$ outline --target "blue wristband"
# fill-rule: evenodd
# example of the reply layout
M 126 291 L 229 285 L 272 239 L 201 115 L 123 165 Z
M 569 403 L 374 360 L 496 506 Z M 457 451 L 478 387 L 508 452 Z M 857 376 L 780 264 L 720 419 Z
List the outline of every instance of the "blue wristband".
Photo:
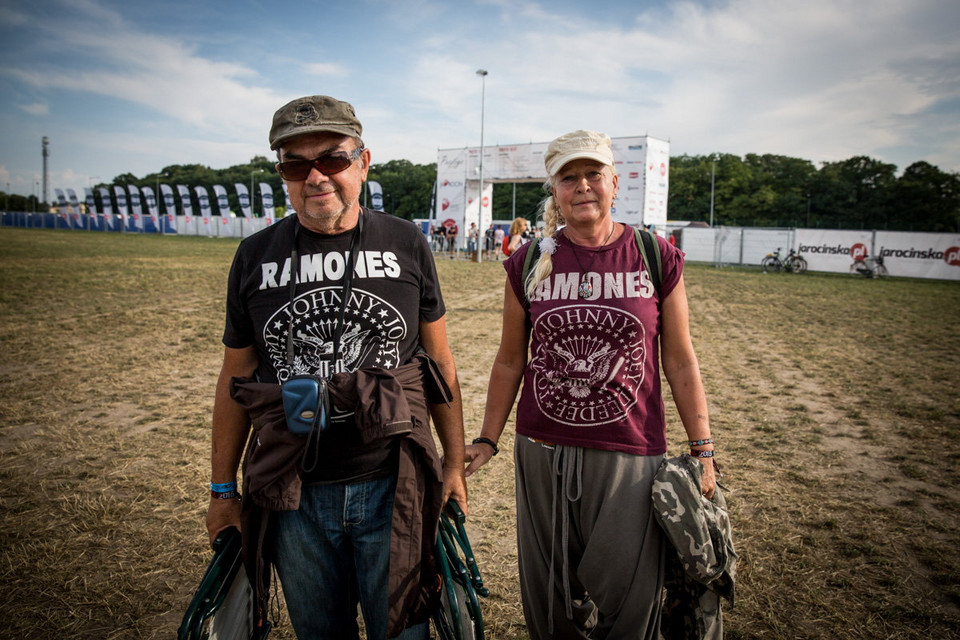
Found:
M 237 489 L 237 481 L 225 483 L 211 483 L 210 486 L 211 491 L 215 493 L 226 493 L 235 492 Z

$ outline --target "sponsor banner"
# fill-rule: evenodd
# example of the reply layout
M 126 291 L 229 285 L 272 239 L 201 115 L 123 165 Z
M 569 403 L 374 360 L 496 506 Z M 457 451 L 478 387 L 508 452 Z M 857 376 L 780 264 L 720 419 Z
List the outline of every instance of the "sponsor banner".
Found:
M 467 149 L 453 149 L 439 151 L 438 173 L 434 219 L 438 220 L 451 219 L 463 222 L 469 198 L 471 202 L 475 199 L 477 191 L 477 183 L 474 179 L 469 186 L 469 197 L 467 179 Z
M 250 195 L 248 189 L 245 184 L 239 183 L 234 184 L 238 199 L 240 208 L 242 213 L 245 218 L 249 219 L 253 217 Z
M 654 138 L 646 137 L 646 153 L 644 158 L 645 176 L 643 188 L 643 223 L 659 229 L 665 227 L 667 219 L 667 205 L 669 181 L 669 142 Z
M 267 221 L 267 225 L 271 224 L 275 216 L 273 196 L 273 191 L 269 184 L 264 182 L 259 183 L 259 187 L 261 198 L 263 216 Z
M 60 217 L 68 228 L 70 227 L 69 208 L 65 195 L 62 189 L 58 188 L 54 188 L 54 192 L 56 196 L 59 210 Z
M 89 187 L 84 188 L 85 196 L 85 200 L 86 210 L 89 215 L 96 216 L 98 212 L 95 201 L 93 189 Z
M 114 221 L 113 220 L 113 212 L 111 199 L 109 190 L 104 187 L 99 187 L 98 190 L 100 196 L 104 217 L 104 230 L 112 230 Z
M 66 191 L 69 199 L 72 216 L 72 221 L 75 228 L 83 228 L 83 220 L 81 214 L 80 206 L 76 192 L 71 188 L 67 188 Z
M 381 185 L 375 181 L 369 181 L 367 182 L 369 192 L 371 208 L 378 211 L 383 211 L 383 195 Z
M 873 255 L 883 258 L 884 264 L 891 276 L 900 276 L 960 280 L 960 234 L 950 234 L 876 231 L 874 236 Z
M 644 203 L 645 183 L 644 164 L 647 152 L 647 144 L 644 138 L 633 137 L 612 139 L 612 148 L 614 156 L 614 168 L 618 175 L 618 194 L 612 208 L 612 216 L 614 220 L 634 226 L 641 226 L 644 222 Z
M 128 189 L 130 200 L 130 204 L 132 223 L 133 230 L 143 230 L 143 215 L 140 191 L 138 187 L 134 185 L 128 185 Z
M 142 189 L 143 196 L 146 206 L 147 215 L 155 230 L 159 231 L 160 228 L 158 212 L 158 204 L 152 188 L 148 186 L 144 186 Z
M 161 199 L 164 205 L 164 216 L 165 214 L 164 229 L 167 232 L 176 232 L 176 210 L 174 193 L 169 184 L 159 184 Z
M 230 213 L 228 197 L 226 189 L 222 185 L 216 184 L 212 187 L 215 195 L 218 207 L 219 216 L 226 218 L 230 217 Z
M 177 188 L 181 201 L 181 208 L 182 214 L 186 219 L 189 223 L 193 215 L 191 197 L 190 192 L 188 187 L 178 183 Z
M 116 198 L 117 205 L 117 209 L 121 219 L 121 230 L 126 230 L 127 226 L 128 209 L 126 192 L 123 187 L 119 185 L 114 185 L 114 194 Z
M 212 214 L 208 191 L 205 186 L 195 186 L 194 190 L 196 194 L 202 222 L 202 231 L 198 228 L 198 235 L 204 235 L 208 236 L 213 235 L 212 223 L 211 218 Z
M 809 229 L 796 229 L 795 248 L 807 262 L 810 271 L 847 272 L 854 260 L 863 258 L 870 253 L 873 240 L 873 231 L 863 231 Z

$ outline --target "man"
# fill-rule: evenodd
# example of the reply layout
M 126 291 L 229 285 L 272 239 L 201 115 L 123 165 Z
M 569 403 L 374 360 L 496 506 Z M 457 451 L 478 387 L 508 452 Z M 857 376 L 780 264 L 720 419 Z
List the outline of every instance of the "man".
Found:
M 476 250 L 477 246 L 478 234 L 478 229 L 476 223 L 471 222 L 468 231 L 468 253 L 473 254 Z
M 441 505 L 453 498 L 466 511 L 462 412 L 456 370 L 445 332 L 445 310 L 432 257 L 422 233 L 410 222 L 360 207 L 359 198 L 372 158 L 361 139 L 362 127 L 351 105 L 323 95 L 297 99 L 276 111 L 269 137 L 295 213 L 241 242 L 229 276 L 223 362 L 217 386 L 213 417 L 211 497 L 206 526 L 211 540 L 225 527 L 242 525 L 245 563 L 255 590 L 259 622 L 265 622 L 270 563 L 279 575 L 292 624 L 299 638 L 357 638 L 357 603 L 361 608 L 368 638 L 427 638 L 432 589 L 436 587 L 432 550 Z M 282 384 L 306 373 L 317 377 L 318 399 L 327 384 L 332 407 L 329 417 L 317 404 L 312 414 L 285 412 Z M 429 406 L 444 453 L 442 469 L 430 431 L 425 397 L 436 403 Z M 235 489 L 236 473 L 252 422 L 255 429 L 243 457 L 243 499 Z M 318 422 L 300 436 L 292 424 L 297 417 Z

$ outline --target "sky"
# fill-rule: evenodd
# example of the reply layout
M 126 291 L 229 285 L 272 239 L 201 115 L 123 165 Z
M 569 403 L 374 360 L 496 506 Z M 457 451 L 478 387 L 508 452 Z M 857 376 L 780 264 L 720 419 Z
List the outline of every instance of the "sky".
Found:
M 648 135 L 670 141 L 670 155 L 777 154 L 823 163 L 863 155 L 896 165 L 898 173 L 920 159 L 952 172 L 960 171 L 960 5 L 957 0 L 693 0 L 629 0 L 584 2 L 565 0 L 185 0 L 0 0 L 0 190 L 26 195 L 37 193 L 42 174 L 41 138 L 49 137 L 49 188 L 81 189 L 129 172 L 140 178 L 175 164 L 203 164 L 218 170 L 270 154 L 267 135 L 274 110 L 302 95 L 327 94 L 354 104 L 375 164 L 401 158 L 420 164 L 437 161 L 437 150 L 481 145 L 489 146 L 548 141 L 568 131 L 587 127 L 617 137 Z

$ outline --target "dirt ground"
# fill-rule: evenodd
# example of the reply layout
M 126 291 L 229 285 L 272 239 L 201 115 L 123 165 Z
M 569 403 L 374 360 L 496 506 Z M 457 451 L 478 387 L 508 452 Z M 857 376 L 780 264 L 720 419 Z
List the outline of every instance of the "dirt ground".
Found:
M 736 608 L 724 610 L 727 638 L 893 638 L 918 639 L 960 637 L 959 459 L 960 451 L 960 321 L 960 283 L 901 280 L 872 281 L 820 274 L 788 275 L 690 264 L 687 271 L 694 340 L 700 358 L 739 555 Z M 10 638 L 171 638 L 210 555 L 204 532 L 210 409 L 220 355 L 225 279 L 235 241 L 0 229 L 0 577 L 0 607 Z M 500 455 L 471 480 L 469 532 L 490 597 L 483 601 L 488 638 L 525 639 L 517 579 L 513 497 L 512 430 L 507 427 Z M 459 370 L 469 440 L 479 431 L 489 370 L 498 340 L 503 283 L 501 266 L 442 259 L 437 261 L 448 307 L 449 331 Z M 680 453 L 685 437 L 674 413 L 668 429 L 672 453 Z M 283 618 L 272 638 L 294 637 Z

